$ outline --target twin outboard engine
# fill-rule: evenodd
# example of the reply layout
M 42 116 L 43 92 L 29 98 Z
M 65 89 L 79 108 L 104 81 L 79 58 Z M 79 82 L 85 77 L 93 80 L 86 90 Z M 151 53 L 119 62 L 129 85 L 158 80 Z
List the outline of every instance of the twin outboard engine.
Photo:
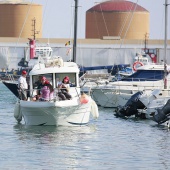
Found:
M 131 97 L 123 107 L 119 107 L 114 111 L 116 112 L 115 116 L 122 117 L 128 117 L 133 115 L 137 116 L 138 114 L 138 110 L 136 109 L 144 109 L 145 107 L 145 105 L 139 100 L 143 93 L 143 91 L 140 91 L 138 92 L 131 96 Z
M 152 120 L 158 123 L 159 124 L 165 123 L 166 121 L 170 120 L 170 98 L 165 105 L 164 105 L 162 109 L 157 109 L 157 113 L 153 116 Z

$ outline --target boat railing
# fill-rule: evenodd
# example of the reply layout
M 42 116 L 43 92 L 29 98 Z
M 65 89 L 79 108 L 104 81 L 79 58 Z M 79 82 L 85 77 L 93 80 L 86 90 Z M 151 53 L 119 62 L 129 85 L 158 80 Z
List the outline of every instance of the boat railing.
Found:
M 144 86 L 144 82 L 145 84 L 145 86 L 155 86 L 159 85 L 162 86 L 164 82 L 163 79 L 149 78 L 148 79 L 144 78 L 127 78 L 129 77 L 125 78 L 122 80 L 116 82 L 118 83 L 114 82 L 112 82 L 118 84 L 120 86 L 124 86 L 128 84 L 128 86 L 132 85 L 133 87 L 135 83 L 137 86 Z
M 132 81 L 130 82 L 137 81 L 142 81 L 140 82 L 149 81 L 158 81 L 163 80 L 163 77 L 162 77 L 158 75 L 158 76 L 151 77 L 147 78 L 140 78 L 134 77 L 136 78 L 132 77 L 126 77 L 119 81 L 130 81 L 128 82 Z
M 132 94 L 136 93 L 138 91 L 146 91 L 156 89 L 161 89 L 159 90 L 163 89 L 164 85 L 163 87 L 163 81 L 159 83 L 157 83 L 153 81 L 152 83 L 144 84 L 144 82 L 143 81 L 139 82 L 135 82 L 135 80 L 133 83 L 129 84 L 124 84 L 118 83 L 113 90 L 110 90 L 115 93 L 115 92 L 118 93 L 122 94 L 123 93 L 130 93 L 127 91 L 131 91 Z
M 28 93 L 26 94 L 29 94 L 28 100 L 33 101 L 39 101 L 39 99 L 40 95 L 38 95 L 38 91 L 42 89 L 32 89 L 30 90 L 24 90 Z M 53 95 L 49 101 L 60 101 L 62 100 L 59 95 L 60 90 L 65 88 L 59 88 L 61 89 L 57 88 L 54 88 Z M 77 97 L 81 98 L 80 97 L 80 87 L 70 87 L 69 92 L 72 97 L 72 98 Z M 22 94 L 19 98 L 22 100 Z
M 112 80 L 113 76 L 110 76 L 112 75 L 108 73 L 106 74 L 87 74 L 85 73 L 84 75 L 80 77 L 80 82 L 81 86 L 80 84 L 81 87 L 91 84 L 95 85 L 99 85 L 107 83 Z
M 14 74 L 5 74 L 5 75 L 1 77 L 1 79 L 7 81 L 5 80 L 13 82 L 17 81 L 18 77 L 18 76 L 15 75 L 14 77 Z

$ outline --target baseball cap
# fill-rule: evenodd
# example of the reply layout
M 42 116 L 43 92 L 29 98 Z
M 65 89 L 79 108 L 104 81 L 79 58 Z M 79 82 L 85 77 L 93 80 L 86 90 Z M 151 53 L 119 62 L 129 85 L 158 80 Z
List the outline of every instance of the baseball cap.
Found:
M 26 75 L 24 74 L 26 74 L 28 73 L 24 70 L 23 69 L 22 74 Z
M 67 75 L 65 78 L 64 76 L 64 80 L 68 80 L 69 82 L 69 77 Z

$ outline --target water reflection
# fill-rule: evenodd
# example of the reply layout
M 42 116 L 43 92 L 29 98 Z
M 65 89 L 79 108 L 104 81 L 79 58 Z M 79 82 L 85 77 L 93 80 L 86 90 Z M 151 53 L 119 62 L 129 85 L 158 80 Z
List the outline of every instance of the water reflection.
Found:
M 160 125 L 154 122 L 154 124 L 150 126 L 156 128 L 158 130 L 163 130 L 170 131 L 170 127 L 166 126 L 167 125 L 160 124 Z
M 85 169 L 95 169 L 99 170 L 108 169 L 152 169 L 157 170 L 168 169 L 170 166 L 169 155 L 170 145 L 170 133 L 168 128 L 162 125 L 158 125 L 154 122 L 150 120 L 143 120 L 131 118 L 127 119 L 116 118 L 113 114 L 113 109 L 99 107 L 100 117 L 93 125 L 82 127 L 66 127 L 44 126 L 26 126 L 23 124 L 17 124 L 13 116 L 13 111 L 14 105 L 12 102 L 12 95 L 10 96 L 7 91 L 6 97 L 2 89 L 0 89 L 1 94 L 0 97 L 0 119 L 1 139 L 2 137 L 0 148 L 1 156 L 0 165 L 0 169 L 36 169 L 40 170 L 44 169 L 51 170 L 58 169 L 62 170 Z M 6 98 L 9 95 L 10 103 L 8 103 Z
M 52 126 L 27 126 L 22 124 L 18 124 L 14 126 L 14 131 L 22 140 L 27 139 L 28 136 L 30 136 L 33 138 L 42 140 L 44 139 L 55 142 L 59 143 L 63 143 L 62 140 L 63 139 L 70 138 L 68 139 L 72 138 L 71 141 L 73 141 L 82 136 L 93 133 L 96 131 L 96 127 L 97 126 L 93 125 L 78 127 L 72 127 L 58 126 L 60 127 Z M 68 143 L 71 140 L 67 140 Z
M 66 169 L 71 169 L 80 166 L 82 161 L 83 152 L 91 150 L 90 146 L 88 141 L 92 141 L 92 139 L 94 136 L 96 132 L 96 127 L 92 125 L 87 126 L 83 127 L 69 127 L 41 126 L 27 126 L 23 125 L 19 124 L 21 125 L 15 125 L 14 128 L 14 132 L 17 136 L 20 142 L 20 148 L 28 148 L 29 152 L 34 152 L 33 158 L 34 160 L 34 165 L 37 164 L 41 165 L 44 169 L 48 167 L 47 169 L 55 168 Z

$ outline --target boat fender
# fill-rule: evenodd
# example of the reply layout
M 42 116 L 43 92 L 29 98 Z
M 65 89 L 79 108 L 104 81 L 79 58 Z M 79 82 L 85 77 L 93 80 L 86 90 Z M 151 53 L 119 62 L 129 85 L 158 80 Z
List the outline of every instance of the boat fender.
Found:
M 139 66 L 141 66 L 145 65 L 143 63 L 139 61 L 135 61 L 133 64 L 133 70 L 136 71 L 137 71 L 137 66 L 141 65 Z
M 81 104 L 85 104 L 89 102 L 89 98 L 88 95 L 87 95 L 84 93 L 83 93 L 80 98 L 80 102 Z
M 97 119 L 99 116 L 98 107 L 96 103 L 92 98 L 91 100 L 91 111 L 93 118 Z
M 14 115 L 15 119 L 19 122 L 17 123 L 21 122 L 22 118 L 22 116 L 20 108 L 20 103 L 16 103 L 14 110 Z

